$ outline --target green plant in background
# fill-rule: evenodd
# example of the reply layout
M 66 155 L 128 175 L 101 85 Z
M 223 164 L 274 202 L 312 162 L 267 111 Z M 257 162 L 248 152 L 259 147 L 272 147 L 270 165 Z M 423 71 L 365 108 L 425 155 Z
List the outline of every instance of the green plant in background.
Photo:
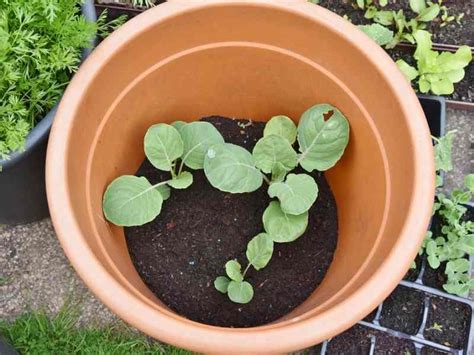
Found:
M 414 54 L 414 57 L 417 63 L 417 68 L 411 66 L 402 59 L 398 60 L 397 64 L 406 77 L 410 82 L 417 79 L 419 91 L 423 93 L 431 92 L 437 95 L 448 95 L 454 92 L 454 84 L 462 80 L 466 74 L 464 68 L 472 61 L 472 54 L 469 46 L 461 46 L 455 53 L 447 52 L 440 53 L 436 51 L 432 50 L 431 34 L 427 31 L 419 30 L 414 35 L 417 44 L 417 48 Z
M 474 255 L 474 221 L 464 219 L 467 211 L 465 204 L 471 201 L 474 193 L 474 173 L 465 177 L 465 189 L 454 190 L 449 196 L 442 193 L 437 194 L 433 210 L 433 214 L 437 217 L 441 227 L 438 235 L 434 235 L 430 230 L 426 235 L 419 253 L 421 255 L 426 254 L 429 266 L 434 269 L 439 268 L 442 262 L 446 262 L 445 273 L 448 281 L 442 286 L 447 292 L 461 296 L 467 296 L 470 289 L 474 289 L 474 280 L 469 276 L 470 264 L 468 256 Z M 452 170 L 451 154 L 454 132 L 452 131 L 443 137 L 435 140 L 435 160 L 438 173 L 436 186 L 440 186 L 439 172 Z
M 36 124 L 59 100 L 72 75 L 77 69 L 80 62 L 82 48 L 88 47 L 97 32 L 104 34 L 124 22 L 122 18 L 107 24 L 105 19 L 106 13 L 95 23 L 88 23 L 79 10 L 82 0 L 0 0 L 0 159 L 7 159 L 11 152 L 23 148 L 26 136 Z
M 121 324 L 98 328 L 93 327 L 77 328 L 77 312 L 65 307 L 58 315 L 50 318 L 41 312 L 35 312 L 24 315 L 12 322 L 0 321 L 0 336 L 15 347 L 18 352 L 22 354 L 40 355 L 49 354 L 110 354 L 118 355 L 141 354 L 183 355 L 192 353 L 153 341 Z
M 240 263 L 236 260 L 229 260 L 225 266 L 226 276 L 218 276 L 214 283 L 215 288 L 222 293 L 226 293 L 231 301 L 244 304 L 250 302 L 254 294 L 252 285 L 244 279 L 251 266 L 257 271 L 265 267 L 271 259 L 275 243 L 287 243 L 298 239 L 305 231 L 308 224 L 308 211 L 317 199 L 318 187 L 313 177 L 303 173 L 289 173 L 299 165 L 309 173 L 315 170 L 325 171 L 334 166 L 342 156 L 349 140 L 349 123 L 339 110 L 329 104 L 321 104 L 312 107 L 303 114 L 297 128 L 291 119 L 285 116 L 274 116 L 265 126 L 264 135 L 256 144 L 251 154 L 244 149 L 227 143 L 220 144 L 209 149 L 204 161 L 204 171 L 211 185 L 223 191 L 234 193 L 252 192 L 259 188 L 264 180 L 268 185 L 268 195 L 273 199 L 264 212 L 262 219 L 264 231 L 256 236 L 248 243 L 246 254 L 248 263 L 243 272 Z M 291 147 L 297 141 L 299 145 L 299 154 Z
M 356 1 L 357 7 L 365 11 L 364 17 L 373 21 L 378 24 L 394 31 L 394 35 L 390 42 L 385 42 L 380 45 L 384 45 L 389 49 L 395 47 L 399 42 L 404 40 L 414 44 L 415 40 L 412 34 L 421 29 L 425 29 L 428 23 L 437 18 L 441 10 L 439 3 L 427 2 L 424 0 L 410 0 L 410 8 L 417 16 L 408 20 L 404 10 L 395 11 L 391 10 L 379 10 L 372 0 L 359 0 Z M 382 8 L 387 5 L 389 1 L 380 1 L 379 4 Z M 443 8 L 443 16 L 447 16 L 447 9 L 445 5 Z M 365 32 L 370 36 L 375 39 L 372 35 L 372 32 Z
M 153 166 L 160 170 L 170 172 L 170 179 L 152 185 L 145 177 L 138 177 L 130 175 L 121 176 L 114 180 L 107 188 L 103 198 L 103 209 L 105 217 L 114 224 L 121 226 L 133 226 L 142 225 L 151 221 L 160 214 L 163 202 L 170 196 L 170 187 L 177 189 L 184 189 L 190 186 L 193 181 L 192 173 L 183 170 L 184 166 L 194 169 L 202 169 L 204 164 L 204 158 L 210 145 L 225 142 L 221 135 L 212 124 L 205 122 L 193 122 L 188 124 L 178 121 L 171 125 L 160 123 L 149 128 L 144 139 L 144 145 L 145 155 Z

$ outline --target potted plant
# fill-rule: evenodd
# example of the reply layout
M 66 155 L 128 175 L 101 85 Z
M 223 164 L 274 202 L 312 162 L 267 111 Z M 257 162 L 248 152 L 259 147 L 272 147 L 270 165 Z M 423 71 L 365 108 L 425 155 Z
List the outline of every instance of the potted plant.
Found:
M 0 94 L 3 98 L 0 104 L 0 193 L 2 197 L 0 203 L 0 224 L 26 223 L 46 217 L 48 213 L 44 176 L 44 168 L 48 135 L 62 91 L 80 62 L 88 56 L 92 48 L 96 30 L 96 17 L 92 1 L 74 1 L 69 3 L 53 1 L 49 7 L 36 3 L 25 4 L 18 2 L 1 4 L 0 37 L 0 53 L 2 76 L 0 80 Z M 82 11 L 78 14 L 76 8 L 82 4 Z
M 283 352 L 301 349 L 336 335 L 361 319 L 387 297 L 404 275 L 419 249 L 429 221 L 434 194 L 434 166 L 431 139 L 424 115 L 416 96 L 401 73 L 384 51 L 351 24 L 328 11 L 305 1 L 272 2 L 261 0 L 252 2 L 226 1 L 199 2 L 173 1 L 157 6 L 134 18 L 104 41 L 76 75 L 64 96 L 53 127 L 47 158 L 47 190 L 53 222 L 65 252 L 80 275 L 97 296 L 121 317 L 144 332 L 165 342 L 200 352 Z M 175 313 L 176 305 L 150 291 L 150 279 L 142 279 L 134 266 L 130 252 L 130 231 L 108 222 L 103 212 L 103 198 L 107 188 L 118 176 L 135 174 L 145 158 L 143 142 L 147 130 L 154 125 L 168 125 L 177 120 L 193 122 L 207 116 L 218 115 L 264 122 L 277 115 L 286 115 L 296 122 L 314 103 L 329 103 L 346 117 L 350 128 L 349 143 L 340 161 L 324 175 L 337 203 L 337 245 L 332 262 L 320 285 L 283 317 L 254 327 L 238 328 L 206 324 Z M 170 238 L 153 237 L 157 246 L 160 242 L 177 248 L 163 255 L 162 264 L 171 265 L 164 281 L 172 286 L 178 278 L 187 277 L 193 291 L 197 282 L 212 297 L 219 297 L 226 303 L 221 312 L 238 312 L 247 318 L 246 307 L 257 301 L 268 283 L 252 284 L 256 291 L 250 303 L 237 306 L 214 288 L 215 277 L 223 275 L 225 260 L 244 260 L 247 243 L 259 232 L 248 229 L 254 219 L 261 222 L 261 214 L 239 219 L 259 206 L 251 203 L 246 210 L 220 209 L 202 220 L 219 226 L 226 244 L 221 248 L 215 233 L 208 233 L 215 243 L 201 244 L 194 249 L 191 226 Z M 186 192 L 173 189 L 157 221 L 164 221 L 165 214 L 185 210 L 189 212 L 163 225 L 162 230 L 175 231 L 212 208 L 211 204 L 189 210 Z M 213 260 L 219 254 L 224 263 L 217 263 L 213 277 L 190 277 L 198 264 Z M 249 121 L 234 120 L 232 130 L 239 139 L 250 131 Z M 187 301 L 192 307 L 193 292 L 184 288 L 176 303 Z M 282 253 L 292 247 L 301 252 L 298 243 L 315 236 L 311 234 L 283 246 Z M 186 259 L 173 267 L 179 257 L 193 250 L 200 259 Z M 181 124 L 175 124 L 168 141 L 180 147 L 176 132 Z M 262 197 L 253 201 L 266 207 L 270 199 L 265 190 Z M 240 245 L 225 236 L 240 231 Z M 246 143 L 249 151 L 259 136 L 255 135 Z M 273 313 L 268 303 L 260 320 Z M 280 266 L 301 275 L 292 264 Z M 262 273 L 276 265 L 272 259 Z M 205 225 L 199 223 L 193 227 L 202 231 Z M 252 283 L 256 273 L 247 274 Z M 222 193 L 213 187 L 208 193 Z M 218 151 L 204 153 L 216 157 Z M 253 194 L 239 194 L 240 199 Z M 329 221 L 320 218 L 319 225 Z M 299 292 L 290 288 L 283 292 Z

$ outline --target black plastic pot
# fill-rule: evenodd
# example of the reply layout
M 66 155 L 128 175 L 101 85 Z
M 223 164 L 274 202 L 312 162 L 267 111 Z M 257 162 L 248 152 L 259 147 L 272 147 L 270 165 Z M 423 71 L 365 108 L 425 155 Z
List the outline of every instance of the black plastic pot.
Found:
M 57 104 L 36 126 L 27 137 L 24 151 L 17 151 L 12 153 L 8 160 L 0 160 L 0 166 L 2 169 L 0 173 L 0 224 L 12 224 L 27 223 L 45 218 L 49 215 L 45 187 L 45 162 L 47 143 L 51 126 L 57 109 Z M 82 7 L 82 11 L 87 21 L 96 22 L 96 15 L 94 7 L 93 0 L 86 0 Z M 92 52 L 92 48 L 82 50 L 82 61 Z
M 446 117 L 446 105 L 444 97 L 434 96 L 418 95 L 419 100 L 425 114 L 432 136 L 439 138 L 440 137 L 445 135 Z

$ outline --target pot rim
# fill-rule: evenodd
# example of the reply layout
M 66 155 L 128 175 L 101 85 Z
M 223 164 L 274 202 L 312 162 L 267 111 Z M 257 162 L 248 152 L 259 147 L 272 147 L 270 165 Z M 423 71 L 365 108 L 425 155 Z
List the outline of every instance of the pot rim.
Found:
M 292 351 L 310 346 L 319 340 L 327 339 L 350 327 L 377 306 L 396 287 L 416 255 L 429 222 L 434 194 L 434 160 L 430 134 L 422 109 L 416 96 L 410 85 L 384 50 L 354 26 L 330 11 L 306 2 L 270 2 L 266 0 L 245 1 L 231 0 L 224 3 L 191 1 L 187 4 L 175 1 L 162 4 L 143 13 L 120 28 L 98 47 L 84 64 L 69 86 L 60 105 L 51 135 L 46 168 L 48 198 L 53 222 L 64 250 L 77 272 L 88 286 L 108 307 L 129 323 L 150 335 L 168 343 L 196 351 L 233 352 L 277 352 Z M 189 320 L 181 316 L 153 308 L 112 277 L 84 241 L 79 223 L 72 212 L 72 203 L 69 197 L 69 187 L 66 182 L 68 161 L 67 148 L 73 122 L 69 119 L 77 110 L 82 93 L 86 92 L 93 79 L 117 49 L 155 24 L 193 10 L 217 6 L 236 6 L 256 6 L 282 10 L 323 23 L 336 29 L 339 35 L 352 42 L 382 74 L 399 102 L 403 102 L 402 110 L 405 116 L 412 118 L 406 121 L 415 159 L 414 188 L 407 217 L 401 229 L 399 238 L 378 270 L 350 296 L 317 315 L 303 316 L 280 322 L 251 328 L 226 328 L 207 325 Z
M 53 121 L 62 98 L 60 98 L 55 106 L 48 112 L 45 115 L 33 128 L 29 133 L 25 141 L 23 149 L 17 150 L 10 153 L 7 159 L 0 159 L 0 167 L 4 170 L 15 165 L 24 159 L 40 144 L 48 137 Z M 87 22 L 96 22 L 97 18 L 94 6 L 93 0 L 85 0 L 81 6 L 81 11 Z M 83 48 L 81 51 L 81 59 L 79 64 L 80 66 L 92 52 L 92 50 L 96 43 L 96 39 L 95 38 L 90 41 L 90 48 Z

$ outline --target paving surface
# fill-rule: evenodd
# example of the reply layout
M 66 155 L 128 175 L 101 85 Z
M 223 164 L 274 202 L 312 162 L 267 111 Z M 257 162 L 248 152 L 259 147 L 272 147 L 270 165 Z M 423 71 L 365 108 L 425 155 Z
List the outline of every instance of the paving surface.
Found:
M 80 303 L 82 311 L 80 322 L 84 324 L 96 323 L 103 324 L 115 321 L 117 318 L 92 295 L 77 276 L 64 255 L 56 237 L 50 219 L 26 225 L 13 226 L 0 226 L 0 319 L 13 319 L 22 313 L 31 310 L 41 309 L 54 314 L 68 301 Z M 456 129 L 457 131 L 453 154 L 455 170 L 446 177 L 445 188 L 448 190 L 462 185 L 464 175 L 473 171 L 474 113 L 470 112 L 448 110 L 447 120 L 448 130 Z

